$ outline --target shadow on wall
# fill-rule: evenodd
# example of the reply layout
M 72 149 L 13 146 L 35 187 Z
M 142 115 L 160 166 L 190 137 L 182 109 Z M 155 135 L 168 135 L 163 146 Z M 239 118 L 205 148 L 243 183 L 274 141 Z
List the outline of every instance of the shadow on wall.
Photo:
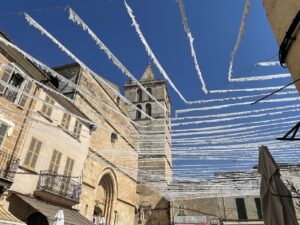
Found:
M 138 210 L 138 215 L 137 224 L 144 225 L 169 225 L 170 223 L 170 203 L 167 199 L 161 198 L 158 202 L 155 207 L 151 207 L 150 203 L 146 202 L 142 202 Z

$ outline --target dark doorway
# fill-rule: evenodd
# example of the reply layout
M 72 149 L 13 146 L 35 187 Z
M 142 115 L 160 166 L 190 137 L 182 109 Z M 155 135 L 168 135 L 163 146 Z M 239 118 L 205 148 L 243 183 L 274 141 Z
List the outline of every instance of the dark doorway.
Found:
M 49 225 L 49 224 L 46 217 L 42 214 L 38 212 L 31 214 L 28 218 L 27 225 Z

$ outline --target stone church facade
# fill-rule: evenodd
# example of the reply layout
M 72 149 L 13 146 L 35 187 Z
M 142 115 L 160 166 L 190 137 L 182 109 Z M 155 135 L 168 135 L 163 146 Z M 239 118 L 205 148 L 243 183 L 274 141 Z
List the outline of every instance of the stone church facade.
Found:
M 17 175 L 11 179 L 0 195 L 0 221 L 6 221 L 12 224 L 49 225 L 53 224 L 57 210 L 62 209 L 65 213 L 65 224 L 81 225 L 86 224 L 124 225 L 143 224 L 151 224 L 170 225 L 169 202 L 159 194 L 162 190 L 166 190 L 172 181 L 172 167 L 170 121 L 170 101 L 165 81 L 156 79 L 150 64 L 146 69 L 140 81 L 143 85 L 164 107 L 160 106 L 139 89 L 136 83 L 132 81 L 125 85 L 125 95 L 132 104 L 120 97 L 120 90 L 116 85 L 82 68 L 77 64 L 67 64 L 53 69 L 65 79 L 57 79 L 50 74 L 40 69 L 14 49 L 0 44 L 1 55 L 0 59 L 1 63 L 7 63 L 6 55 L 13 55 L 8 60 L 19 66 L 24 66 L 26 75 L 35 82 L 39 82 L 37 96 L 33 97 L 32 114 L 28 114 L 28 119 L 22 132 L 23 143 L 17 153 L 9 157 L 17 162 L 13 172 Z M 0 93 L 0 102 L 12 105 L 10 109 L 17 114 L 23 112 L 16 102 L 9 102 Z M 16 128 L 10 137 L 6 132 L 1 138 L 4 143 L 11 141 L 17 131 Z M 151 133 L 159 133 L 159 138 L 146 138 Z M 137 108 L 141 109 L 154 119 L 146 118 Z M 8 145 L 2 144 L 0 150 L 12 150 Z M 72 189 L 67 187 L 72 184 Z

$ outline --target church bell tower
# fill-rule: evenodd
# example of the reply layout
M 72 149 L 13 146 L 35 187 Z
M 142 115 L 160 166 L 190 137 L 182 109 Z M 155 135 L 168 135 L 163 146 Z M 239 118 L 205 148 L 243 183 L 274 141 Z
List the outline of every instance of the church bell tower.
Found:
M 135 81 L 131 81 L 125 85 L 125 96 L 137 107 L 153 118 L 149 118 L 141 113 L 134 107 L 128 104 L 128 111 L 131 119 L 139 124 L 138 129 L 141 135 L 140 138 L 138 162 L 138 186 L 137 190 L 139 195 L 139 200 L 137 224 L 147 224 L 156 220 L 163 225 L 169 225 L 169 202 L 160 195 L 160 191 L 154 191 L 158 185 L 163 189 L 167 189 L 172 180 L 172 165 L 170 121 L 170 100 L 165 80 L 160 80 L 155 77 L 151 63 L 149 64 L 141 77 L 140 82 L 143 86 L 160 104 L 147 95 L 138 85 Z
M 139 149 L 140 150 L 139 159 L 139 170 L 141 171 L 138 175 L 138 180 L 142 182 L 147 182 L 164 181 L 167 183 L 171 182 L 172 174 L 171 138 L 170 131 L 170 100 L 165 80 L 159 80 L 155 77 L 151 63 L 149 64 L 139 81 L 144 87 L 160 104 L 160 105 L 139 88 L 136 82 L 132 81 L 125 85 L 125 96 L 138 108 L 154 119 L 148 118 L 139 111 L 133 106 L 128 106 L 128 109 L 131 119 L 135 121 L 141 126 L 137 127 L 141 134 Z M 146 174 L 149 170 L 153 171 L 158 170 L 152 174 Z

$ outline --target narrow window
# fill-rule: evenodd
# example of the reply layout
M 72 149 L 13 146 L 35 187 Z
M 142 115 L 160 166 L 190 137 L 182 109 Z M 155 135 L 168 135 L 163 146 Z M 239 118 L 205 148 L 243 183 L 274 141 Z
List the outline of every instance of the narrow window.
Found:
M 148 88 L 146 89 L 148 93 L 152 95 L 152 89 L 150 88 Z M 152 97 L 148 96 L 148 100 L 151 100 L 151 98 Z
M 67 157 L 67 159 L 64 171 L 64 176 L 71 177 L 72 175 L 72 173 L 74 165 L 74 160 L 69 157 Z
M 0 85 L 0 93 L 3 94 L 6 88 L 6 85 L 4 84 L 8 83 L 13 72 L 13 68 L 12 65 L 1 64 L 3 65 L 1 65 L 0 80 L 1 80 Z
M 137 101 L 140 102 L 142 101 L 142 91 L 143 90 L 139 89 L 137 91 Z
M 31 142 L 25 159 L 24 164 L 24 165 L 28 166 L 32 168 L 35 168 L 36 163 L 39 155 L 42 144 L 42 142 L 33 137 L 31 140 Z
M 68 130 L 69 128 L 71 116 L 70 114 L 64 113 L 62 118 L 61 125 L 63 128 L 63 129 Z
M 15 102 L 16 99 L 18 94 L 18 90 L 20 89 L 22 84 L 24 80 L 19 74 L 13 73 L 10 78 L 9 82 L 8 83 L 11 87 L 6 88 L 5 92 L 4 93 L 4 98 L 11 102 Z
M 116 100 L 116 103 L 119 107 L 120 103 L 120 97 L 118 96 Z
M 20 99 L 18 104 L 23 108 L 26 106 L 27 100 L 29 96 L 27 95 L 26 94 L 30 94 L 33 86 L 33 83 L 32 82 L 28 80 L 24 89 L 25 94 L 21 95 Z
M 178 216 L 185 216 L 185 207 L 183 205 L 179 205 L 179 209 Z
M 41 112 L 46 116 L 50 118 L 52 113 L 52 105 L 54 105 L 54 100 L 47 95 L 46 94 L 45 102 L 42 107 Z
M 77 119 L 75 123 L 74 130 L 73 129 L 73 134 L 76 139 L 79 139 L 80 137 L 82 127 L 82 123 Z
M 246 220 L 247 218 L 247 214 L 246 209 L 245 202 L 243 198 L 236 198 L 236 204 L 238 216 L 238 219 L 242 220 Z
M 146 114 L 150 116 L 152 115 L 152 108 L 151 104 L 147 103 L 149 104 L 146 104 Z
M 262 215 L 261 202 L 260 198 L 255 198 L 256 209 L 257 211 L 258 219 L 262 220 L 260 219 L 262 219 Z
M 0 125 L 0 146 L 2 146 L 2 144 L 7 133 L 8 127 L 9 126 L 3 123 Z
M 59 168 L 60 161 L 61 159 L 62 153 L 57 151 L 58 150 L 54 150 L 52 156 L 49 167 L 49 170 L 54 172 L 57 173 Z
M 136 119 L 141 119 L 142 113 L 141 115 L 141 111 L 138 111 L 143 109 L 142 108 L 142 106 L 141 105 L 137 105 L 137 109 L 138 108 L 136 111 Z
M 111 143 L 113 144 L 117 141 L 118 137 L 118 135 L 117 134 L 113 132 L 111 135 Z

